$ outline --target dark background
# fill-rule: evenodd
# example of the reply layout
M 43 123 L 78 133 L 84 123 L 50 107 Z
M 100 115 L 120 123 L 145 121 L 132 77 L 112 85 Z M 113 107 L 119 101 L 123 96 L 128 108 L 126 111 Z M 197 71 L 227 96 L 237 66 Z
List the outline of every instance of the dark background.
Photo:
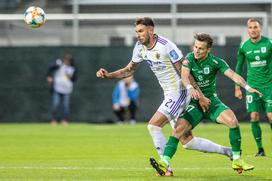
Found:
M 115 120 L 111 107 L 111 96 L 114 85 L 117 80 L 103 80 L 96 78 L 95 72 L 101 67 L 106 69 L 112 71 L 127 65 L 132 55 L 133 47 L 14 47 L 10 48 L 0 48 L 0 60 L 1 64 L 0 69 L 0 100 L 1 104 L 0 113 L 0 122 L 48 122 L 50 118 L 50 109 L 51 99 L 48 85 L 46 81 L 46 75 L 47 69 L 57 58 L 61 58 L 65 53 L 69 53 L 74 56 L 76 65 L 79 71 L 78 76 L 71 99 L 71 107 L 72 111 L 71 120 L 74 122 L 110 122 Z M 163 93 L 155 77 L 146 63 L 142 63 L 135 73 L 135 77 L 139 84 L 141 89 L 140 98 L 140 105 L 137 117 L 137 121 L 148 121 L 160 104 L 163 98 Z M 237 100 L 234 96 L 234 85 L 232 81 L 219 74 L 217 81 L 217 90 L 219 96 L 225 104 L 232 107 L 240 121 L 247 121 L 249 118 L 245 108 L 245 100 Z M 230 67 L 234 69 L 236 62 L 236 56 L 237 46 L 214 46 L 212 53 L 226 60 Z M 189 47 L 181 47 L 184 54 L 188 53 Z

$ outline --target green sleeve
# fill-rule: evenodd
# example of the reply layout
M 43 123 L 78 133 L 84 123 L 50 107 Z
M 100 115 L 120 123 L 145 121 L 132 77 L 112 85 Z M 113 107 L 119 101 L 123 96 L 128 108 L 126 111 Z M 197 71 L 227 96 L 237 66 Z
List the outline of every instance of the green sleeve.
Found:
M 218 67 L 220 71 L 222 74 L 231 67 L 229 67 L 229 66 L 225 61 L 225 60 L 217 58 L 219 59 L 217 61 L 219 62 L 218 66 L 220 67 Z
M 193 57 L 192 54 L 189 53 L 185 58 L 185 60 L 183 60 L 182 65 L 183 66 L 189 69 L 191 69 L 191 63 L 190 63 Z
M 235 71 L 237 74 L 242 75 L 243 73 L 244 58 L 245 58 L 243 53 L 242 52 L 241 48 L 239 48 L 237 55 L 237 62 L 236 66 Z
M 272 53 L 272 39 L 268 39 L 270 40 L 270 50 Z

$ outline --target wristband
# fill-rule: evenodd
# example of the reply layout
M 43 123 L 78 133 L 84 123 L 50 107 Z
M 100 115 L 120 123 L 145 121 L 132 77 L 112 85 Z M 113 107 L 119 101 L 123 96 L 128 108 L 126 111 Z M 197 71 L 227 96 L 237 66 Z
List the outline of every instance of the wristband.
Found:
M 187 91 L 188 90 L 192 88 L 194 87 L 190 84 L 189 83 L 186 87 Z
M 251 87 L 248 85 L 247 84 L 244 88 L 248 91 Z

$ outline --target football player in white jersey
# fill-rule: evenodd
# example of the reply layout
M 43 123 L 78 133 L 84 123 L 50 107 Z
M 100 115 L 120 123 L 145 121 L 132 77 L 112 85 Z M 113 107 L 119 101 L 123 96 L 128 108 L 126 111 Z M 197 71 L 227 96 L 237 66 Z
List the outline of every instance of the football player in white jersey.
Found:
M 166 141 L 162 131 L 162 127 L 169 122 L 177 119 L 179 115 L 187 106 L 190 101 L 191 97 L 197 99 L 202 102 L 203 109 L 207 109 L 209 105 L 209 100 L 203 96 L 204 95 L 193 87 L 184 87 L 181 81 L 180 73 L 181 69 L 181 62 L 184 58 L 182 52 L 178 49 L 176 45 L 167 39 L 154 33 L 154 23 L 152 19 L 148 17 L 143 17 L 141 18 L 137 18 L 135 24 L 135 29 L 138 40 L 134 48 L 132 59 L 127 66 L 116 71 L 110 72 L 102 68 L 96 72 L 97 77 L 110 79 L 115 78 L 119 78 L 119 79 L 130 76 L 135 72 L 137 66 L 140 62 L 147 61 L 151 69 L 157 78 L 164 92 L 164 99 L 162 103 L 150 120 L 147 127 L 153 140 L 154 145 L 160 157 L 162 157 Z M 193 137 L 190 132 L 188 135 L 180 140 L 186 149 L 191 149 L 206 152 L 210 152 L 222 154 L 231 157 L 231 149 L 214 143 L 209 140 L 202 138 Z M 164 175 L 169 176 L 173 176 L 171 169 Z M 171 124 L 173 130 L 175 123 Z

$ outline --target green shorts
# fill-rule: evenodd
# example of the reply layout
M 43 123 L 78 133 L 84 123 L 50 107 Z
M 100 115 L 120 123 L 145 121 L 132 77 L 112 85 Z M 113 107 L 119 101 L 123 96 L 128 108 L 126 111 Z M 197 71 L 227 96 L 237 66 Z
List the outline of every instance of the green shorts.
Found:
M 251 93 L 247 92 L 246 99 L 246 103 L 247 111 L 250 112 L 259 112 L 263 111 L 268 112 L 272 112 L 272 87 L 268 88 L 256 88 L 264 95 L 261 97 L 259 97 L 259 95 L 255 93 Z
M 191 102 L 184 113 L 181 116 L 180 114 L 180 118 L 182 118 L 186 120 L 191 124 L 193 128 L 197 126 L 204 118 L 211 120 L 213 122 L 217 123 L 216 120 L 219 115 L 225 110 L 231 109 L 223 103 L 221 101 L 217 96 L 213 96 L 208 98 L 211 100 L 211 104 L 209 108 L 208 112 L 204 113 L 199 105 L 197 101 L 192 100 Z

